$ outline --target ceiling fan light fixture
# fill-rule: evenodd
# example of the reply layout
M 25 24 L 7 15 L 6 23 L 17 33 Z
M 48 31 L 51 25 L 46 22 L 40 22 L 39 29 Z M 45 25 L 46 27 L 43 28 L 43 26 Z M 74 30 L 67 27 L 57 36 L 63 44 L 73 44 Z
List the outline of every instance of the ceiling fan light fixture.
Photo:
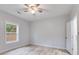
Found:
M 25 6 L 30 7 L 35 6 L 36 7 L 40 6 L 40 4 L 24 4 Z
M 44 9 L 40 7 L 40 4 L 24 4 L 24 8 L 22 10 L 25 12 L 32 12 L 30 13 L 35 14 L 37 12 L 42 13 Z
M 35 14 L 35 11 L 33 10 L 30 12 L 33 14 Z
M 31 5 L 31 3 L 28 8 L 29 12 L 32 12 L 30 13 L 35 14 L 35 12 L 39 11 L 38 10 L 38 6 L 37 8 L 35 4 Z

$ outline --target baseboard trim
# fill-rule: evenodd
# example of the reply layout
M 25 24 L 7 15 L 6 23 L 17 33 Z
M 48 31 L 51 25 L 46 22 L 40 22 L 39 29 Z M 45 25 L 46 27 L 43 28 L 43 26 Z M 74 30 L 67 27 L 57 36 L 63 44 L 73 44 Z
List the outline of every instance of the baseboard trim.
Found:
M 54 46 L 50 46 L 43 44 L 39 43 L 41 44 L 37 43 L 30 43 L 33 45 L 37 45 L 46 47 L 53 48 L 61 49 L 65 49 L 66 51 L 66 48 L 58 47 Z
M 10 51 L 23 47 L 31 45 L 29 44 L 27 45 L 20 46 L 10 49 L 0 53 L 0 55 L 2 55 Z
M 68 54 L 71 55 L 73 55 L 66 49 L 65 49 Z

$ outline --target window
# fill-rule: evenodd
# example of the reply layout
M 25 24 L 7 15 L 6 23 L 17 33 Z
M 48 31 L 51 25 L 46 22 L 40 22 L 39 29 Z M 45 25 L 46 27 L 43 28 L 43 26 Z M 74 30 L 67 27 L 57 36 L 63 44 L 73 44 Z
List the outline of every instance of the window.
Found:
M 5 30 L 5 38 L 7 42 L 16 42 L 18 39 L 18 26 L 15 24 L 6 23 Z

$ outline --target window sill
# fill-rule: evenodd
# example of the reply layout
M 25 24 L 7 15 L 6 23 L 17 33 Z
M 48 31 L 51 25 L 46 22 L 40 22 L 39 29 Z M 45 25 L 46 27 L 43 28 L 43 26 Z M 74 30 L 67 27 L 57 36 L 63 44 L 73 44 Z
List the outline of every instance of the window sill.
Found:
M 6 41 L 7 44 L 11 43 L 15 43 L 19 41 L 18 40 L 16 41 Z

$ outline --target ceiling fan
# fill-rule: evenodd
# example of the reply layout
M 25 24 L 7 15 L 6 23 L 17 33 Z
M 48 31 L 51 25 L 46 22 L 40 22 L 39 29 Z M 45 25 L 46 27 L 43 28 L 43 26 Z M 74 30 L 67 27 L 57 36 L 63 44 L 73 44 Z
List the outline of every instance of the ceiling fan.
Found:
M 47 10 L 42 8 L 41 9 L 40 4 L 24 4 L 24 8 L 20 9 L 21 10 L 24 12 L 31 12 L 34 16 L 36 12 L 42 13 L 44 10 Z M 21 12 L 19 11 L 16 12 L 19 14 L 21 14 Z

